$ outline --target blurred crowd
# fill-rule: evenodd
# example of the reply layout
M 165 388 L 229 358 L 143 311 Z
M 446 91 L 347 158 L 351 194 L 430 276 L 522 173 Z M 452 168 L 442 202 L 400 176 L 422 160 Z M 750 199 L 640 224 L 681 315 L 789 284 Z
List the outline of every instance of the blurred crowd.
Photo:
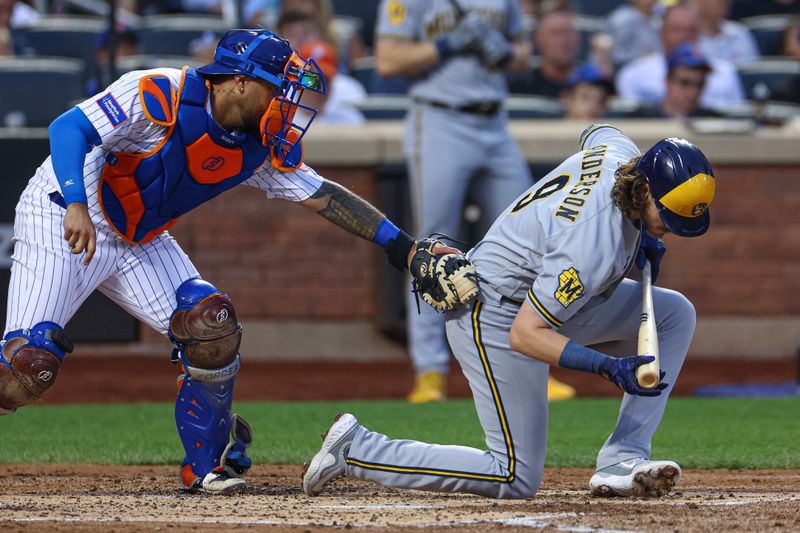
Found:
M 720 116 L 751 100 L 800 103 L 800 77 L 795 66 L 800 58 L 800 0 L 519 0 L 533 52 L 527 72 L 507 74 L 511 94 L 533 96 L 557 104 L 560 116 L 588 120 L 610 116 L 683 118 Z M 314 57 L 328 77 L 330 90 L 326 101 L 315 102 L 323 109 L 318 121 L 359 123 L 365 119 L 358 105 L 374 94 L 403 94 L 407 85 L 403 79 L 382 80 L 375 71 L 372 49 L 378 0 L 117 0 L 120 15 L 113 39 L 117 69 L 109 69 L 110 33 L 107 28 L 93 36 L 94 54 L 88 62 L 84 83 L 87 96 L 103 89 L 120 71 L 120 58 L 142 55 L 142 29 L 152 17 L 200 15 L 218 17 L 226 26 L 269 27 L 288 39 L 301 54 Z M 105 14 L 86 12 L 86 3 L 67 0 L 0 0 L 0 56 L 54 55 L 40 53 L 28 30 L 55 16 L 100 17 Z M 209 61 L 221 30 L 204 30 L 199 25 L 185 52 L 165 54 L 185 57 L 199 64 Z M 150 51 L 151 60 L 135 63 L 140 67 L 167 66 Z

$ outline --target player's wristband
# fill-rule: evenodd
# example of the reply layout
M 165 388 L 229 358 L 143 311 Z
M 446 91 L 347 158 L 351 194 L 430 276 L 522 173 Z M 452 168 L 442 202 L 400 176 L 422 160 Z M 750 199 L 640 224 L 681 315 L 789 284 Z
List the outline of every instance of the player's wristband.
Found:
M 400 271 L 404 271 L 407 266 L 408 254 L 415 243 L 415 239 L 403 231 L 398 229 L 397 235 L 386 244 L 384 248 L 388 256 L 388 260 L 390 264 Z
M 565 368 L 599 374 L 603 363 L 609 356 L 584 346 L 570 339 L 562 352 L 559 361 L 559 366 Z
M 449 41 L 444 35 L 433 40 L 433 44 L 434 44 L 436 48 L 440 58 L 445 58 L 452 55 L 453 51 Z
M 391 221 L 387 218 L 384 218 L 381 222 L 372 240 L 374 242 L 380 246 L 385 248 L 391 240 L 396 239 L 400 232 L 400 229 Z

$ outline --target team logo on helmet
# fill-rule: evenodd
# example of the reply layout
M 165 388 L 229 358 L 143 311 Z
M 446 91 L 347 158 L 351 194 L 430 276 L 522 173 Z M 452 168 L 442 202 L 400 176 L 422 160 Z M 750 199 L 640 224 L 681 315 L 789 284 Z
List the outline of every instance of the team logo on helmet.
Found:
M 697 204 L 692 207 L 692 216 L 697 217 L 703 214 L 707 208 L 708 207 L 708 203 L 702 202 Z
M 49 382 L 52 378 L 53 375 L 51 371 L 47 370 L 42 370 L 44 371 L 39 372 L 37 376 L 40 381 L 45 382 Z
M 224 166 L 225 160 L 222 156 L 212 156 L 203 161 L 202 167 L 203 169 L 211 172 L 215 172 L 219 170 Z
M 216 318 L 217 323 L 221 323 L 227 320 L 229 316 L 228 309 L 224 308 L 217 313 Z
M 573 266 L 561 272 L 559 276 L 559 285 L 554 295 L 557 300 L 566 308 L 573 302 L 584 296 L 584 286 L 579 277 L 579 273 Z

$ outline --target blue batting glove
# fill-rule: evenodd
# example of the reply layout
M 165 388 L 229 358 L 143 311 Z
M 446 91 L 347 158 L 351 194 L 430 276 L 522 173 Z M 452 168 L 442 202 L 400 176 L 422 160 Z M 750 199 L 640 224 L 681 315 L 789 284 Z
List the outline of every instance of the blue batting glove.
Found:
M 642 229 L 642 235 L 639 250 L 638 248 L 636 259 L 636 266 L 642 271 L 645 266 L 645 259 L 649 260 L 651 265 L 652 282 L 655 283 L 659 273 L 661 259 L 666 251 L 666 246 L 661 240 L 649 234 L 646 230 Z
M 660 395 L 663 389 L 667 388 L 668 384 L 662 381 L 666 374 L 662 371 L 660 375 L 661 382 L 653 388 L 644 388 L 640 386 L 636 377 L 636 371 L 639 366 L 646 364 L 655 360 L 654 356 L 630 356 L 621 358 L 608 357 L 601 365 L 599 374 L 606 379 L 617 385 L 620 389 L 629 394 L 652 397 Z

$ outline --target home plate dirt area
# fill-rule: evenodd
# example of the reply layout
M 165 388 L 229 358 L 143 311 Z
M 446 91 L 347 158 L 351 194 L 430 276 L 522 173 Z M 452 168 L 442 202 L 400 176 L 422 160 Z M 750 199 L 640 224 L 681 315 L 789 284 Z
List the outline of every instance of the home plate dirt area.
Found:
M 592 472 L 587 469 L 547 469 L 541 490 L 535 498 L 519 501 L 494 500 L 480 497 L 387 489 L 374 484 L 345 479 L 337 482 L 319 497 L 307 497 L 300 490 L 301 466 L 256 466 L 248 477 L 251 485 L 243 495 L 212 497 L 180 492 L 176 468 L 161 466 L 43 465 L 5 465 L 0 476 L 0 529 L 15 531 L 199 531 L 245 530 L 252 531 L 308 531 L 349 529 L 386 532 L 407 529 L 434 531 L 631 531 L 800 531 L 800 470 L 688 470 L 673 494 L 659 499 L 597 499 L 589 496 L 586 486 Z

